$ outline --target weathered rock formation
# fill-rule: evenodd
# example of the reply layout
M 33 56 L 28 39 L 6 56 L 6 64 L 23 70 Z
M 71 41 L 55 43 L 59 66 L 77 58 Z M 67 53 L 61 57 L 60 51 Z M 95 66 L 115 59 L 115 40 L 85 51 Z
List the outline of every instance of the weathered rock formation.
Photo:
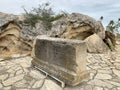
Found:
M 104 30 L 104 29 L 101 23 L 96 21 L 96 20 L 86 15 L 81 14 L 77 13 L 73 13 L 69 15 L 68 16 L 61 19 L 57 21 L 53 22 L 53 26 L 51 36 L 57 37 L 64 38 L 74 39 L 83 40 L 87 37 L 93 34 L 93 33 L 97 33 L 105 31 Z M 105 35 L 101 36 L 101 37 L 105 37 L 103 36 Z
M 102 22 L 97 21 L 94 19 L 86 15 L 81 14 L 77 13 L 73 13 L 69 15 L 68 16 L 61 19 L 57 21 L 53 22 L 53 25 L 52 30 L 50 36 L 54 37 L 65 38 L 72 39 L 85 40 L 88 45 L 87 44 L 88 48 L 88 52 L 100 53 L 104 52 L 108 50 L 107 47 L 103 41 L 104 38 L 105 40 L 105 33 L 104 28 L 101 23 Z M 99 45 L 99 44 L 96 43 L 101 43 L 99 42 L 103 43 Z M 96 36 L 94 35 L 92 34 L 96 34 Z M 93 40 L 94 42 L 94 43 L 92 42 Z M 101 48 L 101 49 L 98 48 L 102 47 Z M 92 45 L 91 47 L 89 46 Z M 94 36 L 91 36 L 92 35 Z M 96 46 L 97 45 L 99 46 Z
M 104 40 L 103 44 L 105 42 L 108 46 L 109 47 L 111 46 L 107 44 L 109 43 L 108 42 L 110 43 L 112 39 L 112 43 L 114 44 L 113 40 L 112 38 L 106 39 L 106 35 L 108 36 L 105 32 L 104 28 L 101 23 L 102 22 L 97 21 L 93 18 L 86 15 L 81 14 L 77 13 L 73 13 L 71 14 L 66 15 L 68 16 L 62 17 L 62 18 L 58 20 L 53 22 L 52 29 L 47 31 L 44 28 L 41 21 L 40 21 L 37 23 L 35 28 L 30 28 L 32 27 L 25 23 L 24 22 L 24 18 L 25 20 L 24 16 L 20 15 L 19 16 L 11 15 L 12 19 L 12 20 L 16 20 L 19 24 L 20 28 L 21 26 L 22 28 L 20 32 L 20 37 L 28 41 L 33 41 L 36 36 L 39 35 L 47 35 L 53 37 L 64 38 L 71 39 L 84 40 L 88 43 L 87 41 L 89 40 L 85 40 L 85 39 L 94 34 L 96 34 L 100 37 L 101 41 Z M 108 49 L 105 49 L 106 50 L 101 49 L 102 50 L 104 51 L 100 51 L 98 50 L 100 49 L 96 48 L 96 53 L 98 53 L 98 51 L 102 53 L 103 52 Z M 2 15 L 8 18 L 4 21 L 8 22 L 7 20 L 11 21 L 11 19 L 9 19 L 7 15 Z M 104 48 L 104 46 L 105 45 L 101 44 L 102 46 L 100 47 Z M 94 38 L 92 38 L 93 40 L 94 42 Z M 88 42 L 92 44 L 94 43 Z M 88 50 L 88 52 L 92 52 L 90 51 Z M 5 23 L 1 24 L 4 25 L 4 24 Z M 94 48 L 96 47 L 93 47 L 94 45 L 92 47 Z M 93 51 L 95 52 L 94 49 Z
M 5 13 L 0 13 L 0 56 L 3 57 L 11 57 L 11 55 L 16 54 L 30 54 L 30 52 L 32 48 L 31 43 L 25 40 L 21 37 L 22 28 L 18 25 L 17 21 L 17 17 L 13 15 L 3 14 Z

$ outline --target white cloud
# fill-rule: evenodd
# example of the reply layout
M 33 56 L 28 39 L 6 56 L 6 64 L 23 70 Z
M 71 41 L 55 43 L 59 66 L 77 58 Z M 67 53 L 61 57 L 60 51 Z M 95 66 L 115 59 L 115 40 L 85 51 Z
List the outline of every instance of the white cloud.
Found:
M 0 5 L 0 10 L 1 12 L 12 13 L 16 14 L 24 12 L 22 8 L 23 5 L 26 9 L 31 9 L 33 7 L 37 7 L 39 3 L 40 4 L 44 2 L 48 2 L 47 1 L 51 2 L 52 5 L 55 11 L 58 12 L 61 10 L 64 10 L 71 13 L 73 12 L 77 12 L 86 14 L 93 17 L 97 19 L 99 19 L 100 16 L 104 16 L 104 24 L 106 24 L 109 20 L 114 19 L 115 19 L 119 18 L 120 6 L 120 0 L 1 0 Z

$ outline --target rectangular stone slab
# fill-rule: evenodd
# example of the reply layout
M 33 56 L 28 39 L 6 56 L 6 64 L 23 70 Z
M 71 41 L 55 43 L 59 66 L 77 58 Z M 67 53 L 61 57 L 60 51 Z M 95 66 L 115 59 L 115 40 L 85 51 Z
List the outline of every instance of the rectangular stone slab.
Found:
M 34 47 L 32 53 L 33 58 L 34 58 L 32 62 L 33 65 L 45 71 L 51 75 L 66 83 L 66 84 L 74 86 L 78 84 L 89 77 L 89 74 L 86 69 L 86 58 L 87 54 L 86 50 L 86 46 L 85 42 L 78 40 L 63 39 L 59 38 L 54 38 L 43 36 L 38 36 L 35 41 L 34 43 Z

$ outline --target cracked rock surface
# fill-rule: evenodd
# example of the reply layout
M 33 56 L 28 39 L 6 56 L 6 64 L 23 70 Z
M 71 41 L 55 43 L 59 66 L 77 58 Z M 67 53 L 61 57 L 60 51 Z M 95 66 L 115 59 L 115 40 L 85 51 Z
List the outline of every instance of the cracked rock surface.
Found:
M 32 59 L 30 56 L 23 57 L 6 60 L 0 59 L 0 90 L 120 90 L 120 49 L 119 47 L 120 45 L 117 45 L 117 51 L 113 52 L 109 52 L 104 54 L 88 54 L 87 61 L 87 70 L 89 70 L 90 74 L 90 79 L 74 87 L 69 86 L 68 87 L 67 84 L 65 88 L 62 88 L 60 84 L 59 84 L 54 80 L 49 77 L 47 77 L 42 73 L 36 69 L 32 67 L 31 63 Z

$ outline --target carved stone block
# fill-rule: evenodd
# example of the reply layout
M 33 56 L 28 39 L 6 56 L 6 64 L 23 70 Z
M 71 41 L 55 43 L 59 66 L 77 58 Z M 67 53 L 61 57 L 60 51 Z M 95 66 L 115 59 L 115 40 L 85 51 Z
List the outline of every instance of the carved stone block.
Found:
M 63 39 L 59 38 L 54 38 L 43 36 L 38 36 L 35 41 L 34 43 L 34 47 L 32 53 L 33 58 L 34 58 L 32 62 L 33 65 L 45 71 L 51 75 L 66 83 L 66 84 L 74 86 L 78 84 L 89 77 L 89 74 L 86 69 L 86 58 L 87 54 L 86 50 L 86 46 L 85 42 L 78 40 Z

